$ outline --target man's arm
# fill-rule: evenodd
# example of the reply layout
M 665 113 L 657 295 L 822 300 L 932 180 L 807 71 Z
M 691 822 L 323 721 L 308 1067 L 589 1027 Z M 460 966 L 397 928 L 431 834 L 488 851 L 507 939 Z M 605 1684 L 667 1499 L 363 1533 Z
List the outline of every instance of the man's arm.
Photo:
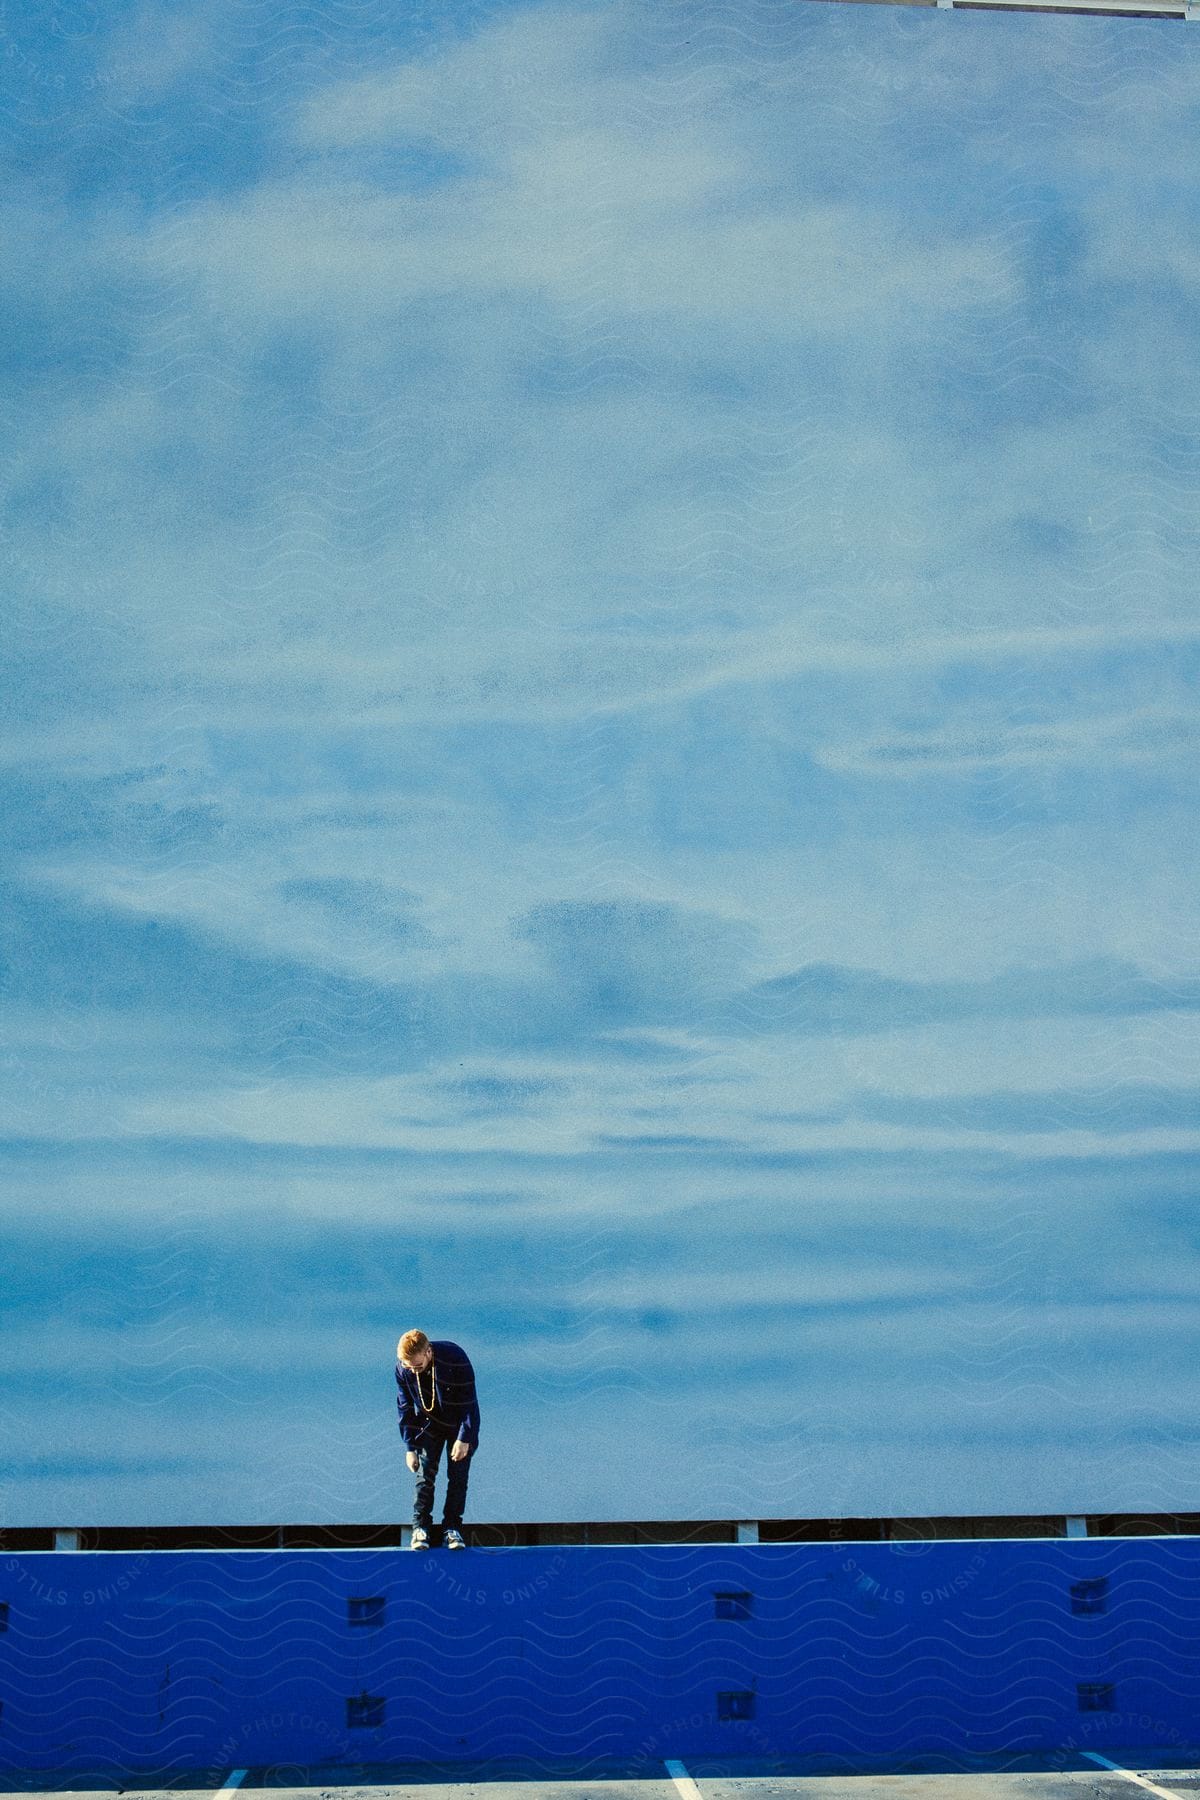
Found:
M 399 1429 L 408 1450 L 415 1450 L 418 1424 L 419 1423 L 415 1406 L 406 1384 L 399 1363 L 394 1370 L 398 1389 L 397 1400 Z
M 477 1446 L 479 1439 L 479 1407 L 473 1367 L 466 1353 L 456 1346 L 457 1354 L 450 1360 L 446 1373 L 446 1401 L 459 1415 L 457 1437 L 472 1448 Z

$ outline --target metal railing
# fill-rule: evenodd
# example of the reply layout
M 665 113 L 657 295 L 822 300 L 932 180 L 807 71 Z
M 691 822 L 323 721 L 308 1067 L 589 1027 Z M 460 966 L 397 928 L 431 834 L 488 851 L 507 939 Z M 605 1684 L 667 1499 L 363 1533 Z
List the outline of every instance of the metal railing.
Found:
M 1057 0 L 1053 3 L 1039 3 L 1035 0 L 825 0 L 825 3 L 877 4 L 923 6 L 940 10 L 979 11 L 1014 11 L 1038 13 L 1078 13 L 1096 15 L 1121 15 L 1129 17 L 1200 20 L 1200 0 Z

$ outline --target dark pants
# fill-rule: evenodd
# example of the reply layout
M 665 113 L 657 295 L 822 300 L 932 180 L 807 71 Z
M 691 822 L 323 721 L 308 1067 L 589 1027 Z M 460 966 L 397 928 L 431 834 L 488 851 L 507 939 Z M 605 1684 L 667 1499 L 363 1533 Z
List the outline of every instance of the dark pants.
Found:
M 413 1524 L 429 1530 L 432 1524 L 436 1476 L 444 1445 L 447 1453 L 447 1483 L 443 1511 L 443 1527 L 461 1529 L 468 1485 L 468 1477 L 473 1451 L 466 1457 L 456 1461 L 449 1456 L 449 1448 L 457 1434 L 449 1435 L 429 1426 L 418 1449 L 419 1463 L 414 1498 Z

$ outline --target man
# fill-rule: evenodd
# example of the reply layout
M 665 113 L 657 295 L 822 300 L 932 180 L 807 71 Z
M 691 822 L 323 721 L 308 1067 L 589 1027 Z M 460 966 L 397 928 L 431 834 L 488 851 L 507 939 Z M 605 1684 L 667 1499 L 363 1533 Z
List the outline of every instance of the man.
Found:
M 407 1467 L 419 1476 L 415 1490 L 411 1547 L 415 1550 L 429 1548 L 436 1475 L 443 1447 L 447 1447 L 447 1485 L 443 1514 L 443 1545 L 449 1549 L 466 1548 L 461 1532 L 469 1474 L 469 1460 L 479 1441 L 479 1409 L 472 1363 L 459 1345 L 445 1340 L 430 1341 L 422 1330 L 408 1330 L 398 1342 L 396 1374 L 399 1427 L 406 1446 Z

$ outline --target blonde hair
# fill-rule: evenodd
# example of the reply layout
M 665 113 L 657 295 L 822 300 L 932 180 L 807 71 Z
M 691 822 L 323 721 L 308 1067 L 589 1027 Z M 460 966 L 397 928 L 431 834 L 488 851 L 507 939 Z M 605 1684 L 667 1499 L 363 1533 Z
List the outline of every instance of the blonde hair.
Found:
M 413 1329 L 404 1333 L 400 1339 L 397 1348 L 397 1357 L 403 1360 L 411 1358 L 414 1353 L 418 1353 L 428 1345 L 429 1341 L 425 1333 L 417 1329 Z

